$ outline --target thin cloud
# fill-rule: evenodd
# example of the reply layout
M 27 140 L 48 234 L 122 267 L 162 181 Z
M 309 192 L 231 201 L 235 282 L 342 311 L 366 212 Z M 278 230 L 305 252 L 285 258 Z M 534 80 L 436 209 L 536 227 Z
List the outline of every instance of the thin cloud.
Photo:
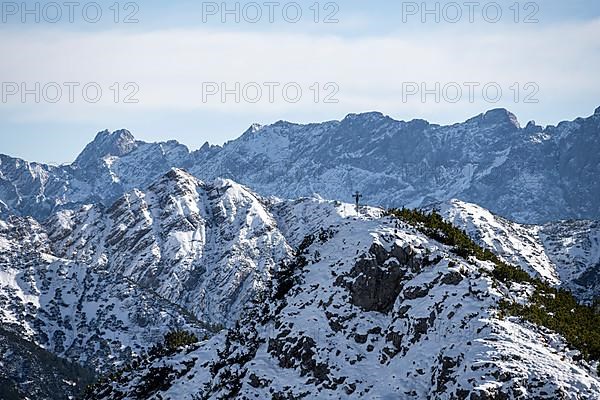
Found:
M 294 112 L 304 114 L 318 106 L 309 88 L 315 83 L 333 82 L 339 86 L 338 103 L 325 105 L 333 113 L 378 109 L 392 114 L 397 110 L 415 117 L 428 117 L 443 123 L 447 118 L 478 113 L 484 109 L 500 106 L 518 110 L 542 110 L 536 106 L 516 103 L 507 89 L 515 83 L 535 82 L 539 87 L 539 101 L 543 104 L 572 106 L 583 98 L 600 98 L 600 81 L 597 72 L 600 61 L 600 50 L 596 38 L 600 36 L 600 19 L 584 23 L 555 24 L 550 26 L 507 26 L 478 30 L 457 30 L 450 35 L 442 29 L 427 33 L 361 37 L 315 36 L 309 34 L 226 32 L 197 29 L 178 29 L 139 33 L 109 32 L 30 32 L 25 35 L 7 31 L 0 46 L 1 54 L 12 54 L 0 63 L 0 72 L 4 82 L 98 82 L 106 91 L 114 83 L 135 82 L 139 87 L 137 110 L 212 110 L 255 115 Z M 455 104 L 443 101 L 436 103 L 431 95 L 425 105 L 417 94 L 405 102 L 402 93 L 406 82 L 423 83 L 429 88 L 451 82 L 497 82 L 506 92 L 499 104 L 489 104 L 479 98 L 472 104 L 466 94 Z M 230 90 L 237 83 L 296 82 L 303 88 L 303 96 L 298 103 L 287 102 L 279 92 L 272 104 L 264 91 L 262 100 L 255 104 L 242 100 L 237 104 L 230 95 L 224 104 L 218 94 L 203 102 L 202 89 L 205 82 L 225 83 Z M 12 101 L 6 106 L 32 118 L 91 118 L 101 110 L 103 114 L 119 108 L 107 91 L 98 104 L 91 106 L 82 101 L 49 106 Z

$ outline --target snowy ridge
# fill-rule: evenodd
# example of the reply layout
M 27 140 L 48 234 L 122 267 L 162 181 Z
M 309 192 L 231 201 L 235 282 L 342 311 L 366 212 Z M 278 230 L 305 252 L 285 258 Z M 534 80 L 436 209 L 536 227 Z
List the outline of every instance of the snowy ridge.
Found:
M 223 180 L 207 185 L 181 170 L 173 170 L 145 191 L 133 190 L 108 208 L 98 205 L 84 207 L 77 211 L 61 211 L 42 225 L 30 218 L 11 217 L 0 224 L 0 321 L 58 355 L 101 368 L 127 359 L 159 341 L 169 329 L 182 328 L 197 332 L 201 337 L 208 333 L 207 325 L 232 324 L 250 298 L 263 287 L 273 267 L 282 259 L 288 256 L 289 248 L 284 238 L 275 228 L 275 221 L 257 196 L 231 181 Z
M 532 275 L 537 276 L 553 284 L 561 283 L 561 278 L 557 269 L 547 255 L 539 238 L 540 226 L 518 224 L 497 216 L 485 209 L 476 205 L 456 200 L 452 201 L 435 206 L 447 220 L 455 225 L 464 229 L 481 244 L 492 249 L 495 253 L 500 255 L 508 262 L 521 267 Z
M 475 260 L 467 261 L 451 253 L 449 249 L 394 219 L 375 215 L 358 218 L 343 214 L 343 205 L 325 204 L 320 216 L 314 216 L 318 200 L 294 202 L 290 208 L 294 210 L 285 218 L 288 232 L 298 232 L 314 218 L 324 218 L 320 231 L 303 241 L 301 256 L 293 262 L 294 285 L 281 297 L 262 298 L 249 310 L 235 327 L 174 355 L 151 360 L 116 380 L 97 387 L 93 398 L 135 398 L 136 390 L 144 390 L 154 371 L 161 371 L 164 387 L 148 393 L 148 397 L 170 399 L 270 398 L 471 399 L 496 398 L 516 399 L 523 398 L 555 399 L 599 398 L 600 382 L 593 366 L 579 360 L 559 336 L 515 318 L 500 318 L 496 306 L 501 299 L 527 300 L 530 289 L 525 285 L 503 286 L 484 273 L 493 266 Z
M 145 191 L 135 190 L 125 195 L 108 209 L 100 212 L 97 206 L 78 213 L 64 212 L 56 215 L 62 229 L 50 232 L 55 251 L 91 264 L 108 265 L 111 272 L 121 274 L 191 312 L 196 318 L 209 323 L 229 325 L 236 321 L 241 310 L 251 294 L 260 289 L 269 278 L 271 269 L 290 252 L 284 237 L 276 229 L 276 222 L 266 209 L 263 200 L 234 182 L 226 180 L 218 180 L 211 184 L 206 184 L 181 170 L 174 169 Z M 49 226 L 57 225 L 51 219 Z
M 518 224 L 498 216 L 479 206 L 457 200 L 453 200 L 445 203 L 439 203 L 429 208 L 436 208 L 447 220 L 464 229 L 479 243 L 491 249 L 508 262 L 521 267 L 532 275 L 543 279 L 554 285 L 561 285 L 567 288 L 581 300 L 589 302 L 600 296 L 599 278 L 600 268 L 600 221 L 562 221 L 539 225 L 528 225 Z
M 504 394 L 510 398 L 593 398 L 600 390 L 596 364 L 582 361 L 560 336 L 516 318 L 501 318 L 497 306 L 502 299 L 526 303 L 534 288 L 525 284 L 502 285 L 488 274 L 493 264 L 460 258 L 448 248 L 373 207 L 362 207 L 358 215 L 353 205 L 316 198 L 293 200 L 267 199 L 230 180 L 218 179 L 207 184 L 181 169 L 172 169 L 146 188 L 131 190 L 109 206 L 99 204 L 59 212 L 42 224 L 33 219 L 11 216 L 0 224 L 0 321 L 5 326 L 60 356 L 104 370 L 127 363 L 156 343 L 172 328 L 194 331 L 203 341 L 185 351 L 143 361 L 107 386 L 99 387 L 93 398 L 134 398 L 153 378 L 160 375 L 165 384 L 155 389 L 162 398 L 375 398 L 488 398 Z M 551 252 L 544 267 L 534 263 L 544 260 L 530 231 L 469 204 L 456 202 L 444 212 L 459 221 L 470 216 L 474 232 L 487 228 L 480 237 L 499 242 L 498 251 L 546 279 L 564 279 Z M 583 266 L 598 254 L 593 246 L 581 254 L 573 243 L 572 259 Z M 569 237 L 567 225 L 561 235 L 552 235 L 558 248 Z M 586 237 L 585 223 L 580 223 L 571 237 Z

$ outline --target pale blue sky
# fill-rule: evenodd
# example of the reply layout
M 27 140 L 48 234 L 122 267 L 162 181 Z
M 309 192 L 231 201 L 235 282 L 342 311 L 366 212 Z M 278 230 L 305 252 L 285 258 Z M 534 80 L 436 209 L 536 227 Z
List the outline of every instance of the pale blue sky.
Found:
M 265 2 L 257 1 L 264 14 L 260 23 L 232 20 L 222 23 L 219 15 L 206 15 L 203 23 L 202 1 L 140 1 L 125 8 L 126 1 L 120 2 L 119 23 L 114 23 L 114 0 L 98 2 L 104 14 L 98 23 L 85 22 L 80 9 L 75 9 L 73 24 L 65 14 L 55 23 L 44 22 L 44 17 L 53 18 L 53 10 L 40 11 L 41 23 L 33 23 L 34 14 L 26 15 L 27 23 L 21 23 L 22 10 L 4 9 L 0 23 L 0 82 L 26 85 L 72 82 L 97 82 L 104 92 L 100 102 L 91 105 L 76 94 L 73 103 L 62 100 L 53 105 L 44 98 L 37 104 L 31 94 L 23 104 L 18 93 L 0 101 L 0 152 L 37 161 L 60 163 L 71 161 L 99 130 L 127 128 L 140 140 L 176 139 L 194 149 L 208 141 L 217 145 L 238 136 L 253 122 L 268 124 L 280 119 L 309 122 L 343 118 L 348 113 L 377 110 L 398 119 L 424 118 L 437 123 L 458 122 L 491 108 L 505 107 L 516 113 L 523 125 L 531 118 L 542 124 L 553 124 L 561 120 L 590 115 L 600 103 L 600 2 L 591 0 L 522 2 L 497 1 L 503 14 L 498 23 L 488 22 L 495 8 L 483 0 L 474 9 L 474 23 L 470 23 L 464 2 L 456 1 L 464 15 L 452 24 L 443 17 L 454 18 L 454 10 L 448 1 L 440 1 L 440 23 L 430 13 L 423 24 L 420 15 L 403 15 L 420 2 L 346 0 L 337 2 L 297 1 L 304 15 L 297 24 L 285 20 L 281 9 L 292 2 L 281 1 L 274 9 L 274 23 L 269 23 Z M 219 95 L 202 102 L 202 87 L 207 83 L 266 82 L 297 83 L 304 91 L 300 102 L 290 103 L 277 96 L 274 102 L 218 101 Z M 504 91 L 498 102 L 486 101 L 477 90 L 472 102 L 464 92 L 457 103 L 430 95 L 422 102 L 419 93 L 403 100 L 403 91 L 413 82 L 431 88 L 457 82 L 464 91 L 463 82 L 494 83 Z M 113 103 L 111 88 L 113 82 L 137 84 L 136 104 Z M 337 84 L 336 103 L 323 103 L 323 96 L 332 93 L 320 87 L 320 101 L 315 104 L 310 87 L 316 82 Z M 121 21 L 134 11 L 137 23 L 125 24 Z M 315 3 L 319 11 L 319 23 L 314 22 Z M 327 14 L 338 23 L 322 23 Z M 536 103 L 524 102 L 528 93 Z M 428 1 L 427 8 L 433 9 L 436 2 Z M 36 2 L 28 1 L 28 8 L 33 9 Z M 225 2 L 232 9 L 237 2 Z M 520 11 L 516 23 L 515 6 Z M 121 97 L 128 92 L 120 87 Z M 252 2 L 242 1 L 240 8 Z

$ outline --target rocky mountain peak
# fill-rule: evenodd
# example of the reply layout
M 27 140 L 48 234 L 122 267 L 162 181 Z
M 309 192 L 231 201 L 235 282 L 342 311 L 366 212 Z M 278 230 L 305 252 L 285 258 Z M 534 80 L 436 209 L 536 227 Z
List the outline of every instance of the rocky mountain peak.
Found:
M 525 131 L 528 133 L 539 133 L 543 131 L 543 127 L 539 125 L 538 126 L 534 120 L 528 122 L 525 128 Z
M 168 197 L 174 195 L 182 196 L 185 195 L 193 195 L 204 183 L 184 170 L 179 168 L 173 168 L 163 175 L 157 182 L 150 186 L 151 190 L 163 196 Z
M 191 181 L 189 180 L 197 181 L 197 179 L 186 171 L 180 168 L 172 168 L 170 171 L 165 174 L 165 179 L 171 180 L 173 181 L 184 182 Z
M 244 134 L 250 134 L 258 132 L 263 127 L 261 124 L 257 123 L 253 123 L 246 131 Z
M 368 123 L 377 121 L 382 120 L 386 118 L 386 116 L 380 112 L 365 112 L 363 113 L 352 113 L 347 115 L 342 122 L 349 122 Z
M 112 133 L 107 130 L 98 133 L 93 141 L 89 143 L 78 157 L 75 162 L 76 165 L 88 165 L 95 162 L 100 159 L 107 156 L 112 156 L 121 157 L 128 154 L 138 147 L 138 145 L 133 135 L 127 130 L 123 129 L 112 132 Z
M 486 112 L 481 119 L 487 123 L 494 124 L 502 124 L 511 125 L 520 130 L 520 125 L 518 120 L 516 116 L 512 113 L 506 109 L 502 108 L 497 108 Z

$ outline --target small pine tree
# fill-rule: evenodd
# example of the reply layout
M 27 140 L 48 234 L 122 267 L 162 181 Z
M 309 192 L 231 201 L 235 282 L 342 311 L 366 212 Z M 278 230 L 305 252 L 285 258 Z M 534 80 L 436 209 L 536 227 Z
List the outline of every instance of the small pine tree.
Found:
M 198 343 L 198 339 L 196 335 L 190 332 L 183 330 L 178 329 L 170 332 L 165 335 L 164 344 L 165 348 L 170 351 L 174 351 L 182 347 Z

